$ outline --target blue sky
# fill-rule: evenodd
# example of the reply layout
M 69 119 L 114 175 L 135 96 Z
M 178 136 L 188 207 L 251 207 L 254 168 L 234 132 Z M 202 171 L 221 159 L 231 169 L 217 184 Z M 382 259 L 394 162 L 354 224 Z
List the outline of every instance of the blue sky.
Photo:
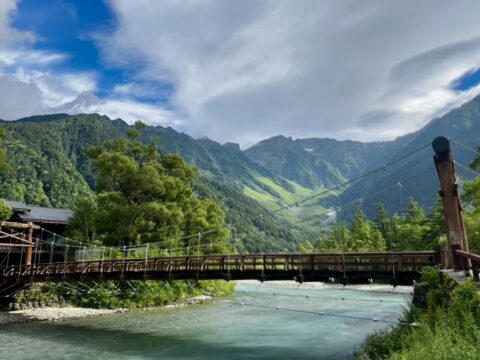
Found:
M 303 0 L 297 1 L 275 0 L 227 2 L 222 0 L 3 0 L 0 4 L 0 90 L 4 96 L 0 98 L 0 118 L 11 120 L 29 115 L 57 112 L 96 112 L 131 122 L 140 119 L 148 123 L 170 126 L 195 136 L 207 136 L 219 141 L 234 141 L 246 146 L 264 138 L 280 134 L 296 137 L 332 137 L 340 139 L 385 140 L 416 130 L 430 120 L 471 99 L 480 93 L 480 32 L 478 25 L 479 2 L 472 0 L 426 0 L 420 4 L 412 0 L 392 3 L 379 0 L 359 3 L 354 0 Z
M 470 70 L 466 73 L 454 81 L 454 83 L 453 88 L 458 91 L 465 91 L 471 89 L 480 84 L 480 68 L 475 68 Z
M 33 49 L 62 53 L 66 55 L 65 60 L 51 65 L 50 69 L 63 72 L 94 72 L 96 76 L 97 87 L 95 94 L 102 97 L 111 95 L 116 85 L 128 84 L 134 76 L 134 72 L 127 68 L 112 66 L 102 60 L 100 49 L 95 40 L 95 34 L 111 32 L 116 26 L 115 15 L 107 3 L 101 0 L 79 0 L 75 1 L 55 0 L 23 0 L 18 3 L 17 13 L 12 19 L 12 25 L 19 30 L 34 33 L 40 40 L 33 45 Z M 151 87 L 153 92 L 146 94 L 129 94 L 132 98 L 149 103 L 167 103 L 166 97 L 171 93 L 171 84 L 165 83 L 137 81 L 143 85 Z

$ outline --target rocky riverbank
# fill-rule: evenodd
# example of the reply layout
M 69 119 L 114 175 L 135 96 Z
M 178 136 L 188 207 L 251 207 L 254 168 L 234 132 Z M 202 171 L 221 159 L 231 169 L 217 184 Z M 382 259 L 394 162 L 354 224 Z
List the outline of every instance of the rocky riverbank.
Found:
M 97 309 L 76 307 L 67 305 L 63 306 L 47 306 L 26 308 L 22 305 L 23 310 L 0 311 L 0 326 L 8 324 L 21 323 L 40 321 L 59 321 L 71 319 L 78 319 L 82 318 L 104 316 L 122 313 L 129 311 L 138 311 L 138 309 L 131 310 L 127 309 Z M 161 308 L 175 308 L 204 303 L 213 300 L 212 296 L 203 295 L 185 299 L 178 303 L 166 305 L 161 307 L 156 307 L 156 309 Z M 145 308 L 144 311 L 149 310 Z
M 82 318 L 108 315 L 120 313 L 126 311 L 123 309 L 110 310 L 106 309 L 93 309 L 74 307 L 45 307 L 41 308 L 22 310 L 8 311 L 0 312 L 0 325 L 38 321 L 57 321 L 61 320 Z

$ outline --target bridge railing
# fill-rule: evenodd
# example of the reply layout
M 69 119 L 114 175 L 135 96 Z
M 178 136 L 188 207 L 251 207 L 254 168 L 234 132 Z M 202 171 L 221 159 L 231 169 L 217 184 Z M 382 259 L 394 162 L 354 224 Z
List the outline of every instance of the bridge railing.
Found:
M 480 255 L 475 254 L 467 252 L 460 250 L 456 250 L 455 252 L 457 263 L 457 267 L 464 270 L 472 270 L 473 276 L 476 282 L 480 282 Z
M 5 279 L 11 279 L 16 277 L 45 278 L 54 275 L 58 276 L 95 274 L 160 273 L 182 272 L 187 273 L 203 273 L 214 272 L 218 273 L 241 272 L 267 272 L 271 273 L 280 272 L 330 272 L 334 273 L 357 272 L 419 272 L 424 266 L 437 264 L 435 251 L 424 251 L 422 252 L 343 253 L 287 254 L 253 254 L 182 256 L 150 258 L 144 259 L 127 259 L 50 263 L 43 263 L 31 265 L 24 265 L 0 267 L 0 276 Z

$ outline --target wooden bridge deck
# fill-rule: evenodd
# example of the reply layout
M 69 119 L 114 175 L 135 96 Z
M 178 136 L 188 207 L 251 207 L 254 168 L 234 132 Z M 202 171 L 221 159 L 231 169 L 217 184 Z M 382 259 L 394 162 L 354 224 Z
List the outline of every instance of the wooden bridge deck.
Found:
M 372 279 L 386 281 L 394 279 L 397 284 L 410 284 L 420 278 L 420 270 L 425 266 L 438 264 L 438 258 L 433 251 L 417 252 L 352 253 L 282 254 L 210 255 L 167 257 L 140 259 L 103 260 L 53 263 L 0 267 L 0 280 L 2 283 L 56 281 L 95 280 L 124 280 L 135 279 L 139 280 L 156 279 L 178 280 L 183 279 L 223 279 L 227 280 L 248 279 L 266 280 L 327 281 L 333 278 L 352 283 L 367 283 Z

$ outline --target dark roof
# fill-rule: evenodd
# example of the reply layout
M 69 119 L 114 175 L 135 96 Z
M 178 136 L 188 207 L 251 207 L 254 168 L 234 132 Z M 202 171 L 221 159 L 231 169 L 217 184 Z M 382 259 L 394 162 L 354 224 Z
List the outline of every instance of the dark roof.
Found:
M 5 200 L 6 204 L 11 207 L 14 212 L 22 221 L 26 222 L 41 223 L 64 224 L 68 224 L 73 215 L 73 211 L 69 209 L 62 209 L 42 207 L 27 205 L 21 202 L 9 200 Z
M 19 211 L 28 211 L 28 209 L 27 205 L 21 202 L 12 200 L 4 200 L 6 204 L 7 205 L 12 208 L 12 210 L 16 212 Z

